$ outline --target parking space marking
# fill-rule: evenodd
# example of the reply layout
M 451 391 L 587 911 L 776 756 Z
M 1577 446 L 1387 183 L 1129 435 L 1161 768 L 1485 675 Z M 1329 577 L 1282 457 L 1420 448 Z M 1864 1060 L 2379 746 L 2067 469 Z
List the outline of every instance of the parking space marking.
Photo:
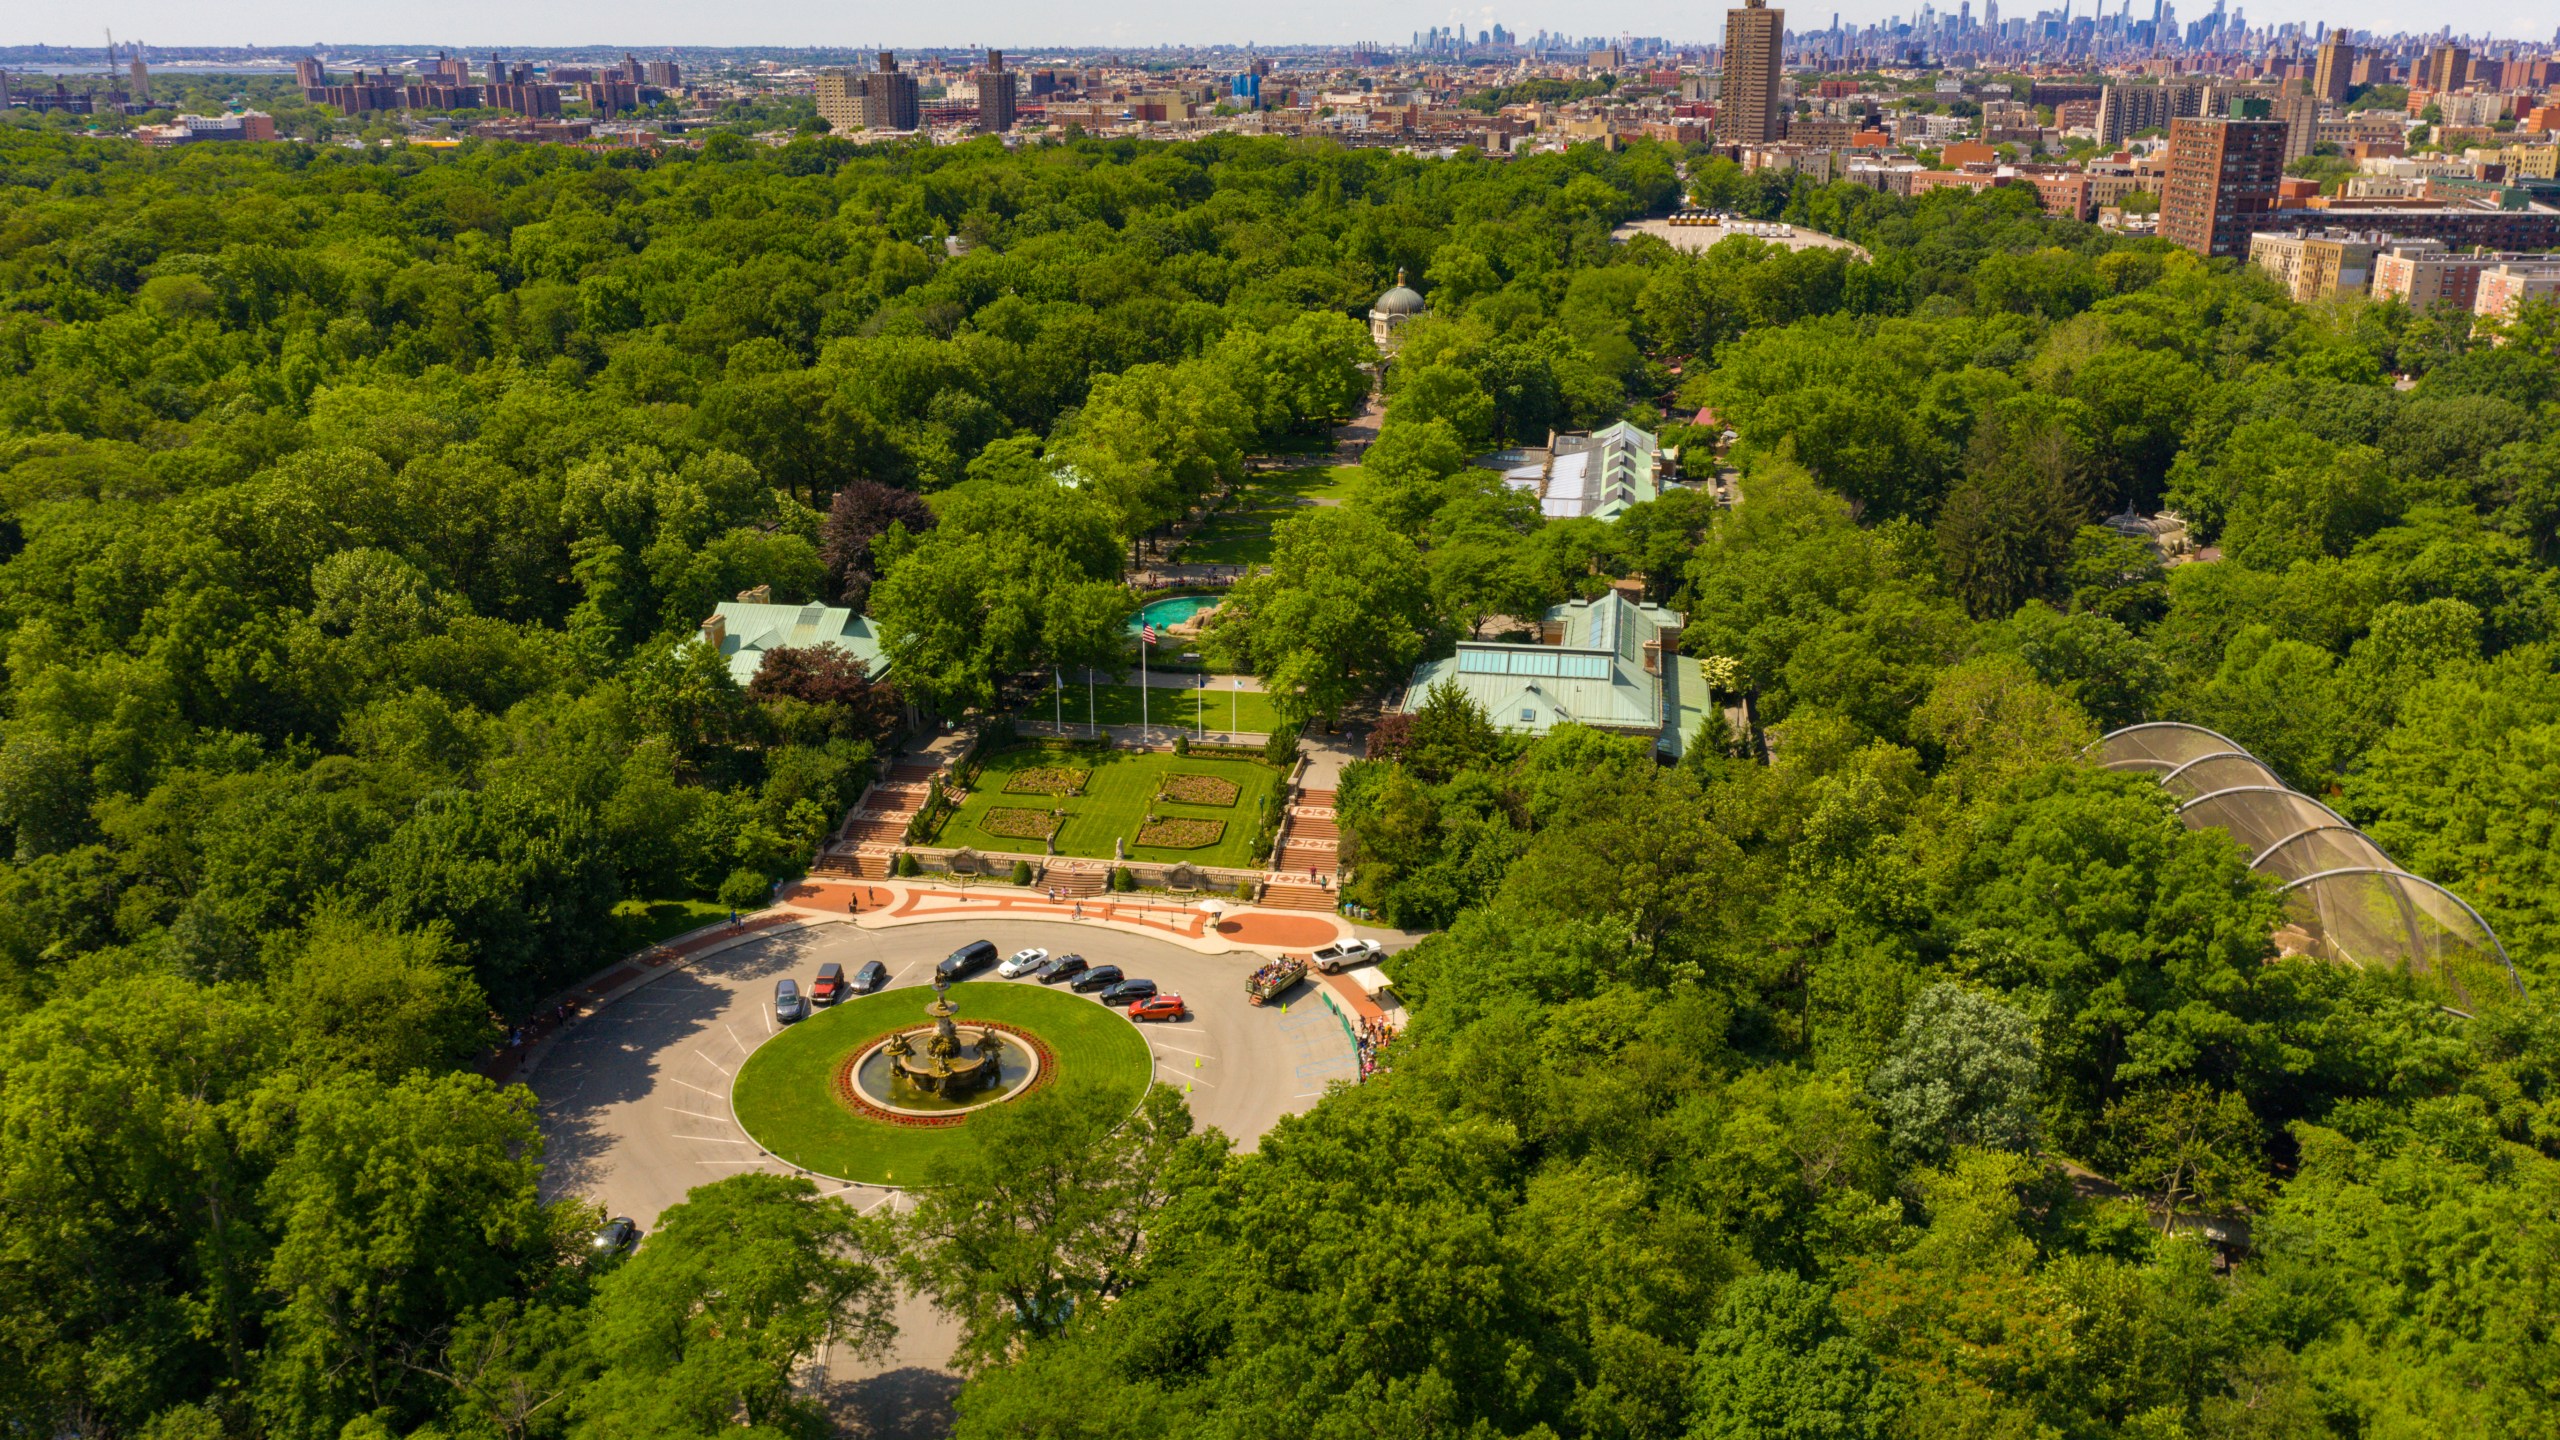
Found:
M 700 1165 L 739 1165 L 751 1167 L 760 1166 L 765 1162 L 761 1158 L 754 1160 L 697 1160 L 693 1163 Z
M 1185 1084 L 1194 1084 L 1207 1088 L 1218 1088 L 1199 1076 L 1197 1072 L 1176 1070 L 1175 1074 L 1180 1081 Z
M 724 1076 L 729 1076 L 732 1072 L 711 1059 L 708 1055 L 697 1048 L 695 1053 L 707 1064 Z
M 1217 1058 L 1207 1052 L 1194 1051 L 1159 1040 L 1151 1040 L 1151 1043 L 1165 1049 L 1175 1051 L 1182 1054 L 1206 1058 Z
M 751 1047 L 747 1046 L 735 1033 L 734 1027 L 730 1026 L 724 1021 L 723 1026 L 732 1039 L 733 1043 L 741 1049 L 742 1053 L 751 1053 Z
M 700 1112 L 686 1111 L 673 1106 L 667 1106 L 674 1113 L 721 1123 L 730 1123 L 729 1117 L 704 1114 Z
M 723 1092 L 710 1089 L 669 1077 L 672 1082 L 708 1095 L 718 1098 L 722 1098 Z
M 723 1137 L 676 1135 L 670 1138 L 686 1140 L 701 1141 L 709 1143 L 750 1144 L 749 1140 Z

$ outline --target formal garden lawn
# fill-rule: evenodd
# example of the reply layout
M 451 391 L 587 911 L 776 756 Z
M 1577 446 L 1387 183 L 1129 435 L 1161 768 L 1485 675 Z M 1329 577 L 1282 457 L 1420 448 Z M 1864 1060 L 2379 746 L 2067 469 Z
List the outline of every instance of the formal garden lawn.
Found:
M 1268 734 L 1282 723 L 1267 693 L 1234 690 L 1228 677 L 1210 675 L 1208 689 L 1188 688 L 1176 691 L 1154 686 L 1146 692 L 1146 720 L 1157 725 L 1176 725 L 1196 731 L 1203 729 L 1201 711 L 1205 709 L 1205 732 L 1212 737 L 1229 731 Z M 1067 726 L 1141 724 L 1140 690 L 1135 685 L 1099 685 L 1091 687 L 1089 707 L 1087 687 L 1069 684 L 1053 703 L 1048 695 L 1019 712 L 1021 719 L 1046 723 L 1061 721 Z
M 1153 862 L 1188 861 L 1197 865 L 1246 868 L 1258 863 L 1252 845 L 1261 827 L 1266 797 L 1275 798 L 1281 776 L 1277 769 L 1256 759 L 1032 745 L 1026 744 L 988 757 L 966 802 L 945 822 L 934 844 L 1018 853 L 1040 853 L 1039 841 L 1003 832 L 1028 828 L 1017 815 L 996 816 L 995 811 L 1064 810 L 1057 848 L 1061 855 L 1112 858 L 1115 839 L 1126 841 L 1128 858 Z M 1150 813 L 1169 820 L 1224 822 L 1214 841 L 1195 845 L 1139 845 L 1136 840 Z M 1158 799 L 1167 775 L 1199 775 L 1226 781 L 1236 787 L 1237 800 L 1228 807 Z M 1070 796 L 1007 790 L 1016 773 L 1054 770 L 1063 764 L 1092 768 L 1080 793 Z M 1191 826 L 1174 831 L 1188 841 L 1203 838 L 1201 827 Z
M 1262 565 L 1270 563 L 1273 551 L 1271 525 L 1319 500 L 1341 501 L 1350 497 L 1365 478 L 1362 469 L 1356 465 L 1299 468 L 1260 472 L 1225 500 L 1216 514 L 1181 546 L 1174 558 L 1182 564 Z
M 1312 499 L 1346 500 L 1365 479 L 1365 472 L 1357 465 L 1306 468 L 1267 473 L 1267 477 L 1257 477 L 1273 488 L 1291 495 Z
M 925 1182 L 936 1159 L 972 1145 L 969 1123 L 944 1127 L 901 1126 L 855 1113 L 834 1098 L 834 1078 L 845 1061 L 890 1031 L 926 1023 L 930 989 L 907 987 L 844 1002 L 787 1028 L 757 1049 L 739 1070 L 730 1095 L 737 1118 L 759 1145 L 792 1164 L 846 1181 L 906 1185 Z M 980 1019 L 1018 1026 L 1041 1037 L 1057 1069 L 1047 1084 L 1075 1097 L 1079 1106 L 1120 1116 L 1134 1109 L 1153 1075 L 1146 1041 L 1124 1015 L 1085 996 L 1025 983 L 965 982 L 950 988 L 962 1025 Z

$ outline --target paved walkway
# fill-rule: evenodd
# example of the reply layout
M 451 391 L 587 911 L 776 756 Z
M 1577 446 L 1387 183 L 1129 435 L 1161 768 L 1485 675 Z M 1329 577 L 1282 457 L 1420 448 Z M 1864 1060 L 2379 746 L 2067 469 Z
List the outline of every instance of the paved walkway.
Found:
M 1306 791 L 1336 791 L 1343 767 L 1365 756 L 1365 731 L 1346 727 L 1343 733 L 1328 735 L 1312 729 L 1302 737 L 1301 752 L 1308 762 L 1306 771 L 1300 781 L 1300 789 Z
M 1308 912 L 1240 908 L 1213 915 L 1198 903 L 1146 896 L 1096 896 L 1079 901 L 1050 899 L 1044 891 L 996 884 L 962 887 L 896 880 L 858 882 L 811 878 L 786 886 L 779 898 L 786 910 L 829 916 L 846 915 L 865 930 L 977 917 L 1056 921 L 1166 940 L 1208 955 L 1240 950 L 1306 951 L 1348 936 L 1352 927 L 1332 917 Z

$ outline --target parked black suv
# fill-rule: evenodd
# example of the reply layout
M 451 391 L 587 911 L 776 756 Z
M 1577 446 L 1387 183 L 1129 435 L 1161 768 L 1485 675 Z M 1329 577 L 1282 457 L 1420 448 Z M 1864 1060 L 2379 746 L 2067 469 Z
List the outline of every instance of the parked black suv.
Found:
M 1157 983 L 1149 979 L 1126 979 L 1103 992 L 1100 998 L 1105 1004 L 1120 1007 L 1154 996 L 1158 990 Z
M 1034 978 L 1046 985 L 1073 978 L 1087 970 L 1089 962 L 1082 956 L 1071 953 L 1054 957 L 1037 971 Z
M 988 941 L 979 940 L 954 951 L 936 967 L 937 981 L 954 982 L 994 965 L 1000 957 L 996 947 Z
M 1121 982 L 1124 977 L 1122 969 L 1115 965 L 1105 965 L 1088 969 L 1073 981 L 1071 988 L 1078 993 L 1088 993 L 1104 990 Z

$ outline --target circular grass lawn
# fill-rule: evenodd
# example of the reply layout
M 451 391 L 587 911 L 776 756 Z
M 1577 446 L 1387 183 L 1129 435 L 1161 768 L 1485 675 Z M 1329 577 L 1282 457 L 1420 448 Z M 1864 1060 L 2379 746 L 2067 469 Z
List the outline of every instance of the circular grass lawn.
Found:
M 972 1144 L 969 1123 L 935 1127 L 901 1125 L 853 1112 L 837 1099 L 833 1089 L 839 1068 L 858 1051 L 895 1030 L 929 1023 L 930 988 L 908 987 L 843 1002 L 776 1033 L 751 1055 L 733 1080 L 731 1100 L 737 1120 L 766 1151 L 801 1168 L 847 1181 L 910 1185 L 922 1183 L 933 1160 Z M 1134 1109 L 1152 1078 L 1153 1061 L 1145 1040 L 1127 1017 L 1084 996 L 1031 984 L 964 982 L 950 987 L 959 1025 L 991 1020 L 1035 1032 L 1048 1048 L 1056 1070 L 1039 1088 L 1059 1088 L 1084 1105 L 1118 1116 Z

